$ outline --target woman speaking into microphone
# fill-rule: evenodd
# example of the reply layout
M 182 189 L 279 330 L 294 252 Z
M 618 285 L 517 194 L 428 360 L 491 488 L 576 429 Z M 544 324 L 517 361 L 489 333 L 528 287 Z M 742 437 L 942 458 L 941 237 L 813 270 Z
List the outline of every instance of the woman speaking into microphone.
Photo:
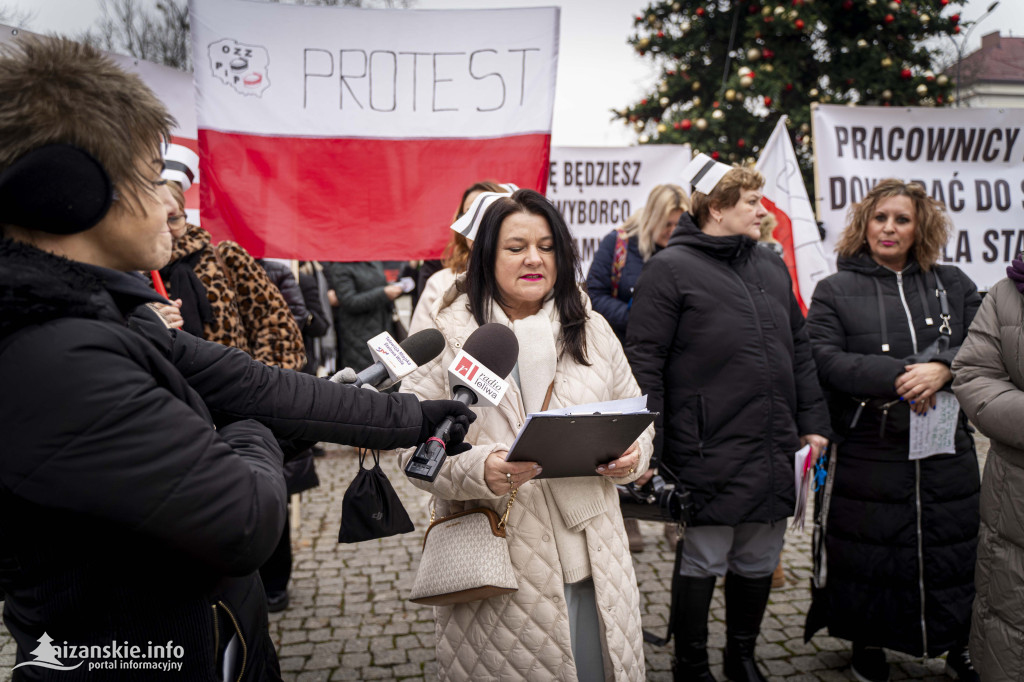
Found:
M 491 679 L 534 675 L 553 680 L 644 679 L 644 664 L 638 590 L 614 485 L 633 481 L 646 470 L 652 446 L 653 427 L 647 430 L 621 457 L 598 468 L 594 477 L 533 480 L 541 470 L 532 462 L 507 462 L 505 458 L 528 413 L 577 404 L 634 397 L 640 393 L 618 340 L 605 320 L 590 310 L 588 299 L 579 286 L 579 263 L 569 231 L 555 207 L 535 190 L 519 190 L 510 195 L 484 193 L 466 215 L 476 217 L 475 246 L 468 270 L 444 293 L 431 323 L 444 334 L 448 344 L 439 359 L 418 369 L 403 381 L 403 390 L 424 398 L 451 396 L 446 370 L 470 334 L 486 322 L 504 324 L 515 333 L 520 351 L 505 394 L 499 406 L 476 409 L 478 418 L 466 437 L 473 449 L 446 460 L 433 483 L 413 479 L 414 484 L 434 494 L 438 516 L 486 506 L 501 515 L 513 490 L 518 490 L 507 524 L 508 548 L 519 588 L 514 594 L 436 608 L 440 679 Z M 414 454 L 410 449 L 401 455 L 404 467 Z

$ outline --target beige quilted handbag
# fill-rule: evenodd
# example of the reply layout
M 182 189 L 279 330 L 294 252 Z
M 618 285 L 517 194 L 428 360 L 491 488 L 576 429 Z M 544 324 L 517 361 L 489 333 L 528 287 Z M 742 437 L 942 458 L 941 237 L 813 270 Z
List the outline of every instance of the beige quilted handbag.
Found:
M 431 523 L 425 534 L 422 554 L 410 598 L 415 603 L 436 606 L 450 605 L 480 600 L 518 591 L 518 584 L 511 563 L 506 537 L 505 525 L 518 490 L 512 490 L 504 515 L 500 518 L 492 509 L 480 507 L 464 511 L 434 520 L 434 513 L 431 509 Z

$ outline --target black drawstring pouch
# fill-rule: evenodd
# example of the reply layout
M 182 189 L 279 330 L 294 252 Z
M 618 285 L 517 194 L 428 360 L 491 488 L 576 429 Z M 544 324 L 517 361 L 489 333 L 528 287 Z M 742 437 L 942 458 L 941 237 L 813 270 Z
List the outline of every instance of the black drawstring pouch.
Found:
M 353 543 L 392 536 L 413 531 L 414 526 L 399 498 L 379 464 L 379 452 L 371 450 L 374 460 L 374 466 L 368 470 L 363 467 L 366 451 L 359 450 L 360 469 L 343 496 L 341 523 L 338 538 L 339 543 Z

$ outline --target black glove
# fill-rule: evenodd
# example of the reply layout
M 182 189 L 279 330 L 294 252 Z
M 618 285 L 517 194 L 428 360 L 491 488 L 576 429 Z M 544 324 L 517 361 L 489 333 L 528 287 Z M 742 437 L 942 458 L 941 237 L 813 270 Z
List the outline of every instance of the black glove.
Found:
M 428 400 L 419 402 L 422 412 L 422 424 L 419 442 L 424 442 L 434 434 L 439 424 L 447 418 L 452 420 L 446 451 L 450 455 L 455 455 L 469 450 L 472 446 L 463 442 L 470 424 L 476 419 L 476 415 L 463 403 L 453 400 Z

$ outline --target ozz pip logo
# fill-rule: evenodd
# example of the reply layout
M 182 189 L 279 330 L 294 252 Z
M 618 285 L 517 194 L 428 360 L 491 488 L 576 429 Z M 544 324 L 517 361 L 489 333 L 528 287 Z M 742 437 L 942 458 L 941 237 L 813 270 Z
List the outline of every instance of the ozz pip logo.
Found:
M 467 381 L 472 381 L 480 367 L 471 359 L 467 357 L 462 357 L 455 369 L 456 372 L 466 378 Z

